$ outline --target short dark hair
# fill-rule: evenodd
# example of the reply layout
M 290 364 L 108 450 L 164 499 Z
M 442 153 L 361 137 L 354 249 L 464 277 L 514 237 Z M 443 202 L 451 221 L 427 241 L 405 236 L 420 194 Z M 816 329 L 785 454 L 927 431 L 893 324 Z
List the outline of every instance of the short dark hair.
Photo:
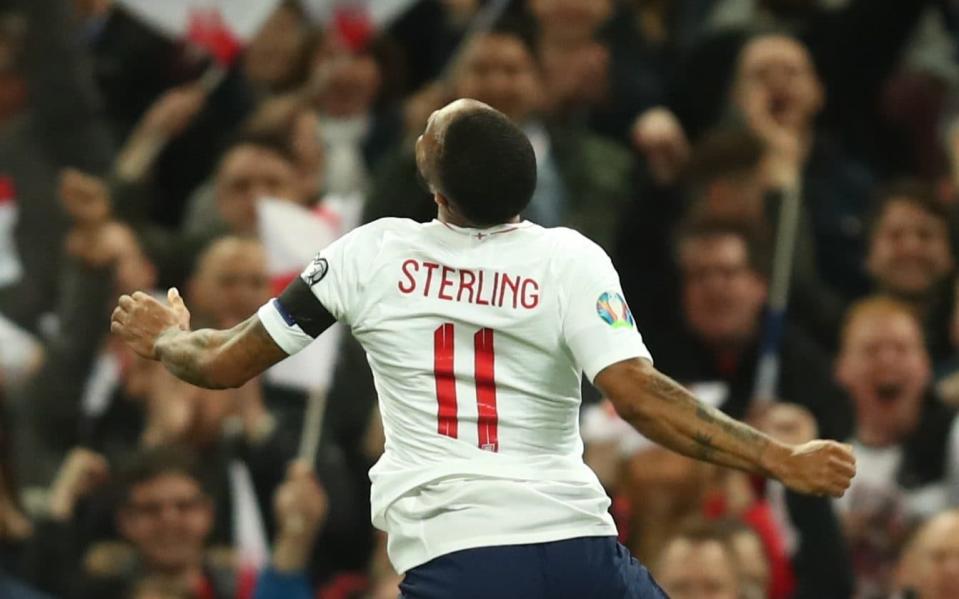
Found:
M 246 130 L 233 138 L 221 153 L 219 168 L 228 154 L 238 147 L 245 146 L 252 146 L 273 153 L 285 161 L 293 165 L 297 164 L 297 159 L 288 136 L 281 130 Z
M 739 219 L 694 214 L 681 223 L 676 232 L 674 240 L 674 263 L 679 264 L 681 246 L 689 241 L 728 236 L 733 236 L 741 239 L 746 248 L 749 267 L 756 273 L 763 277 L 768 277 L 771 271 L 771 256 L 768 235 L 767 231 L 756 223 Z
M 948 208 L 938 200 L 931 186 L 918 179 L 903 178 L 886 183 L 877 190 L 868 223 L 868 239 L 872 239 L 879 223 L 892 203 L 899 202 L 907 202 L 945 224 L 950 238 L 952 235 L 950 215 Z
M 198 459 L 194 452 L 179 446 L 158 446 L 153 448 L 142 449 L 131 455 L 127 461 L 121 465 L 118 475 L 118 499 L 121 507 L 129 503 L 131 491 L 137 486 L 146 482 L 164 475 L 171 474 L 181 475 L 195 481 L 208 496 L 209 492 L 206 478 L 202 474 Z
M 758 168 L 763 157 L 765 149 L 762 140 L 746 128 L 738 127 L 723 127 L 708 131 L 693 148 L 685 173 L 688 184 L 696 188 L 702 188 L 721 177 L 740 173 Z
M 529 203 L 536 185 L 536 159 L 531 143 L 524 133 L 504 115 L 494 110 L 482 108 L 468 111 L 454 117 L 447 127 L 440 146 L 435 165 L 438 188 L 473 225 L 489 226 L 506 222 L 523 211 Z

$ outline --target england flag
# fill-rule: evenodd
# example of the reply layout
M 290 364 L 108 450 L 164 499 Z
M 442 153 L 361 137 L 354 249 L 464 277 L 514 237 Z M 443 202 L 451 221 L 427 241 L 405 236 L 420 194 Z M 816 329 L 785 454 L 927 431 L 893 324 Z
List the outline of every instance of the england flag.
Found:
M 151 27 L 172 39 L 186 41 L 207 51 L 222 65 L 229 65 L 244 47 L 257 33 L 279 4 L 279 0 L 118 0 L 118 4 Z

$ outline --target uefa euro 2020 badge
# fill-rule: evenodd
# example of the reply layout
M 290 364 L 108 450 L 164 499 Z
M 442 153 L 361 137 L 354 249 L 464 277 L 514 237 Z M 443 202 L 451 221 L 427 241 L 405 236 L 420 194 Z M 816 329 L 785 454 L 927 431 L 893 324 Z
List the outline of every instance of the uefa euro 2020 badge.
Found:
M 302 280 L 308 284 L 311 287 L 321 281 L 326 275 L 328 271 L 328 261 L 319 254 L 317 254 L 314 258 L 309 266 L 305 269 L 301 275 Z
M 599 297 L 596 304 L 596 309 L 600 318 L 614 329 L 626 328 L 630 328 L 634 327 L 634 318 L 623 296 L 617 292 L 604 292 Z

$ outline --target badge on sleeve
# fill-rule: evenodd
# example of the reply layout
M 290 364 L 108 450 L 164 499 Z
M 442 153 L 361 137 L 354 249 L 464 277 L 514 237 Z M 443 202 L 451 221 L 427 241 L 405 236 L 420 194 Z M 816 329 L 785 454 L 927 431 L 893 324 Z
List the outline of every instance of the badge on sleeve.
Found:
M 326 275 L 328 271 L 328 261 L 319 254 L 317 254 L 314 258 L 309 266 L 305 269 L 301 275 L 301 279 L 311 287 L 320 282 Z
M 599 297 L 596 304 L 597 313 L 602 320 L 615 329 L 624 328 L 632 328 L 634 325 L 634 318 L 623 296 L 617 292 L 604 292 Z

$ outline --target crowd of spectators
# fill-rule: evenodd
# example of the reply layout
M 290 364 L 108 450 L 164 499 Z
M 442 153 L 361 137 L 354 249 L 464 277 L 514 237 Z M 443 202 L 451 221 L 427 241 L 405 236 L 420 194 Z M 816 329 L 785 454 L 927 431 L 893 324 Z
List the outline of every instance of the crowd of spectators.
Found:
M 541 225 L 576 228 L 609 252 L 657 367 L 724 411 L 790 443 L 822 436 L 854 445 L 859 473 L 841 500 L 796 495 L 780 485 L 671 454 L 635 433 L 586 382 L 582 420 L 586 459 L 607 489 L 623 543 L 649 567 L 672 598 L 954 599 L 959 596 L 959 291 L 959 4 L 946 0 L 512 0 L 488 30 L 471 27 L 485 0 L 420 0 L 368 38 L 315 18 L 315 3 L 283 0 L 234 63 L 214 78 L 209 56 L 152 30 L 113 0 L 0 0 L 0 598 L 236 599 L 294 597 L 396 599 L 399 576 L 388 563 L 384 536 L 369 524 L 369 468 L 384 450 L 376 394 L 362 348 L 337 328 L 296 368 L 278 367 L 238 389 L 214 391 L 192 387 L 136 355 L 109 334 L 109 314 L 119 294 L 179 287 L 196 326 L 231 327 L 251 315 L 290 279 L 266 208 L 287 210 L 322 234 L 285 236 L 308 256 L 348 230 L 381 217 L 435 218 L 435 203 L 417 178 L 413 144 L 431 112 L 457 97 L 473 97 L 505 113 L 527 132 L 537 156 L 537 186 L 525 218 Z M 755 392 L 759 357 L 769 346 L 770 326 L 778 331 L 779 374 L 772 398 Z M 799 202 L 792 262 L 775 261 L 788 202 Z M 767 316 L 775 282 L 787 266 L 790 284 L 785 322 Z M 317 446 L 300 443 L 304 420 L 321 428 Z

